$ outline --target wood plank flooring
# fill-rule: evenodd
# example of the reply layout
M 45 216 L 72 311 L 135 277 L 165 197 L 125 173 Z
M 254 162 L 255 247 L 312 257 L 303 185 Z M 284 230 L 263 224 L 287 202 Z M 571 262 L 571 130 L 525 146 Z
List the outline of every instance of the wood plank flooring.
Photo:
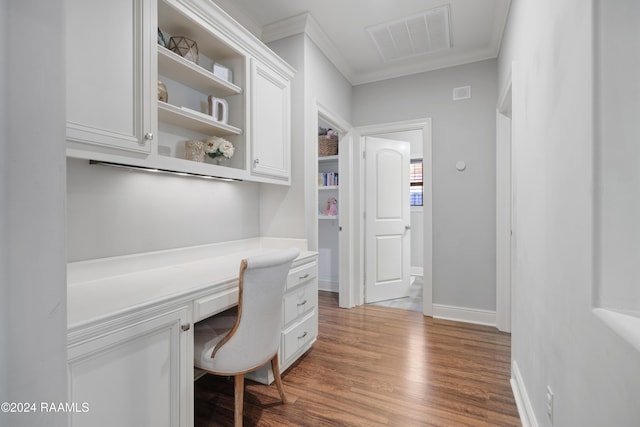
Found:
M 427 318 L 418 312 L 368 305 L 347 310 L 338 308 L 337 294 L 319 292 L 319 337 L 311 350 L 282 375 L 285 391 L 291 403 L 284 405 L 280 403 L 275 385 L 268 386 L 246 381 L 244 420 L 246 426 L 521 426 L 510 386 L 510 335 L 498 332 L 495 328 Z M 233 426 L 233 380 L 207 375 L 195 382 L 195 427 Z

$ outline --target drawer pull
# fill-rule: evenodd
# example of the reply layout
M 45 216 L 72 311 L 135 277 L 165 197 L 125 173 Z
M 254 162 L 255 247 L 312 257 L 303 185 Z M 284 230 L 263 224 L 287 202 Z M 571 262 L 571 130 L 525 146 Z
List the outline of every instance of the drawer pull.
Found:
M 306 300 L 302 301 L 303 302 L 297 304 L 298 308 L 300 306 L 306 305 L 305 304 L 309 301 Z
M 310 275 L 311 274 L 307 273 L 306 274 L 300 277 L 299 276 L 299 280 L 303 280 L 309 277 Z
M 191 327 L 190 323 L 185 324 L 181 325 L 181 330 L 184 332 L 189 331 Z
M 306 331 L 300 336 L 298 336 L 298 339 L 302 339 L 306 337 L 308 334 L 308 332 Z

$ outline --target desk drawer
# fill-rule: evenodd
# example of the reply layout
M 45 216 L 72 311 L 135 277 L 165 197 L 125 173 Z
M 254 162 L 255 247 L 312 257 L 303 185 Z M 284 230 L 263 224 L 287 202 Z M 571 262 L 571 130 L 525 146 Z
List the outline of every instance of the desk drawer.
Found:
M 314 261 L 313 263 L 305 264 L 296 268 L 291 270 L 287 278 L 287 289 L 291 289 L 305 282 L 313 280 L 317 277 L 317 265 Z
M 284 324 L 285 326 L 303 314 L 315 308 L 317 304 L 317 290 L 314 283 L 308 283 L 308 284 L 288 292 L 284 297 Z
M 284 331 L 282 339 L 282 356 L 285 363 L 300 350 L 308 348 L 309 344 L 314 341 L 317 335 L 317 314 L 316 310 L 314 310 L 306 316 L 300 323 L 296 324 L 291 328 Z
M 229 308 L 238 304 L 238 288 L 233 288 L 198 299 L 194 301 L 193 312 L 193 321 L 194 323 L 221 312 L 228 308 Z

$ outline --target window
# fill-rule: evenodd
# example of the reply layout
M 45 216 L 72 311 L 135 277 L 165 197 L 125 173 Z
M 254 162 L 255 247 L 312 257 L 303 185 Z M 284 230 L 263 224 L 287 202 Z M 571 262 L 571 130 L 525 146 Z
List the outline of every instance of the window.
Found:
M 423 206 L 423 163 L 422 159 L 412 159 L 410 165 L 410 206 Z

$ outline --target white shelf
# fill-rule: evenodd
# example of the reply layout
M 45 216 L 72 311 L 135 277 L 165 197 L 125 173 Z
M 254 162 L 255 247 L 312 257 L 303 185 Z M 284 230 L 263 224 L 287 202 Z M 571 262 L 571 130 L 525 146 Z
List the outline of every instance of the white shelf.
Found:
M 242 129 L 223 123 L 217 122 L 205 114 L 192 110 L 175 106 L 164 102 L 158 101 L 158 121 L 169 123 L 183 128 L 188 129 L 204 134 L 215 134 L 219 136 L 230 135 L 242 135 Z
M 337 155 L 334 155 L 330 156 L 318 157 L 318 161 L 321 162 L 339 161 L 339 156 Z
M 210 58 L 218 60 L 228 58 L 240 57 L 243 55 L 239 51 L 230 46 L 222 32 L 213 26 L 208 25 L 206 21 L 183 8 L 163 0 L 158 2 L 158 26 L 164 34 L 167 44 L 170 36 L 183 36 L 191 39 L 197 42 L 199 52 Z
M 326 190 L 338 190 L 339 187 L 337 186 L 319 186 L 318 189 L 319 191 Z
M 238 94 L 242 93 L 242 89 L 232 83 L 222 79 L 215 75 L 211 72 L 163 47 L 158 45 L 158 61 L 159 73 L 175 80 L 182 82 L 188 86 L 198 91 L 221 97 Z
M 320 220 L 334 220 L 338 219 L 338 215 L 332 216 L 320 214 L 318 216 L 319 221 Z
M 247 180 L 247 174 L 244 168 L 240 165 L 235 166 L 231 164 L 225 165 L 220 165 L 203 162 L 197 162 L 180 158 L 159 155 L 155 157 L 153 163 L 157 168 L 202 175 L 228 178 L 240 180 Z

